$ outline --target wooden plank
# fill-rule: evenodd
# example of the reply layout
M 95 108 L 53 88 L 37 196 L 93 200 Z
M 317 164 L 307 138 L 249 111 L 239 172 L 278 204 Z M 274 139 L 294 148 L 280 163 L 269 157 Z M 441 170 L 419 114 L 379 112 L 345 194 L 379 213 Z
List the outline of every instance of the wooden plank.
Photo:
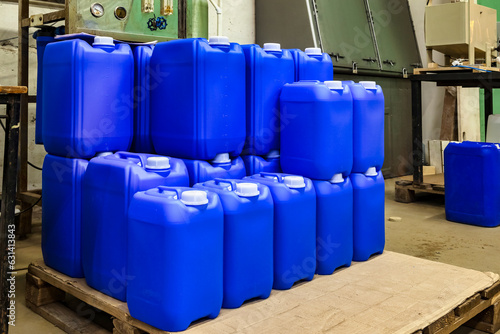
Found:
M 468 322 L 467 321 L 466 326 L 482 331 L 493 334 L 497 333 L 500 329 L 500 301 L 494 304 L 485 310 Z
M 65 292 L 50 285 L 43 281 L 39 278 L 28 273 L 27 272 L 26 279 L 26 300 L 30 302 L 37 307 L 63 300 L 65 296 Z
M 482 299 L 480 293 L 478 293 L 468 299 L 454 310 L 456 316 L 461 317 L 463 316 L 481 303 Z
M 38 307 L 26 300 L 26 306 L 34 312 L 69 334 L 110 334 L 110 332 L 97 325 L 89 320 L 77 315 L 77 314 L 66 307 L 61 302 L 57 302 Z
M 499 282 L 494 285 L 490 287 L 482 292 L 481 293 L 481 297 L 485 299 L 492 299 L 492 298 L 500 293 L 500 282 Z
M 423 166 L 423 175 L 425 176 L 430 175 L 434 175 L 436 174 L 436 170 L 435 166 Z
M 28 91 L 26 86 L 0 86 L 0 94 L 26 94 L 27 92 Z
M 481 141 L 480 124 L 480 113 L 479 92 L 479 88 L 468 88 L 458 87 L 457 92 L 457 99 L 458 141 Z
M 452 310 L 430 325 L 426 328 L 424 329 L 423 333 L 426 334 L 435 334 L 440 332 L 450 327 L 455 321 L 455 314 L 453 310 Z
M 425 175 L 424 178 L 424 184 L 432 185 L 445 186 L 444 181 L 444 174 L 440 173 L 442 174 L 429 175 Z M 409 175 L 411 176 L 408 176 L 400 177 L 400 180 L 405 181 L 413 181 L 413 176 Z
M 41 194 L 37 194 L 32 192 L 22 192 L 17 195 L 18 199 L 25 203 L 28 203 L 30 206 L 35 204 L 36 202 L 38 206 L 42 206 L 42 200 L 39 201 Z
M 444 102 L 442 116 L 440 136 L 441 140 L 458 140 L 457 117 L 457 87 L 453 86 L 448 86 L 445 90 Z
M 483 73 L 486 71 L 499 72 L 500 70 L 499 68 L 482 66 L 478 66 L 471 66 L 476 68 L 454 67 L 436 67 L 420 68 L 414 69 L 414 73 L 415 75 L 422 74 L 440 72 L 460 72 L 460 71 L 464 72 Z
M 442 166 L 441 141 L 439 140 L 429 140 L 428 144 L 429 152 L 429 163 L 430 165 L 435 167 L 436 173 L 439 174 L 443 173 Z
M 444 160 L 445 162 L 444 156 L 444 152 L 446 148 L 450 142 L 451 141 L 447 141 L 443 140 L 442 142 L 441 140 L 441 154 L 442 168 L 442 173 L 444 173 Z
M 144 332 L 118 319 L 113 319 L 113 323 L 114 327 L 113 330 L 113 334 L 143 334 Z

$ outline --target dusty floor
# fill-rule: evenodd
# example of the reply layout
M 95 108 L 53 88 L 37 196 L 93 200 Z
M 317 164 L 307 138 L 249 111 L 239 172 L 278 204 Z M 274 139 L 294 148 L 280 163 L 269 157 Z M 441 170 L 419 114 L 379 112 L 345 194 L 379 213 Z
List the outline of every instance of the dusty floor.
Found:
M 400 217 L 402 221 L 396 222 L 386 221 L 387 245 L 385 249 L 418 257 L 482 271 L 488 271 L 500 273 L 500 228 L 488 229 L 459 224 L 446 221 L 444 211 L 444 198 L 440 196 L 428 195 L 419 196 L 419 201 L 411 204 L 401 204 L 394 201 L 394 180 L 387 180 L 386 189 L 386 217 Z M 24 304 L 24 290 L 26 269 L 30 261 L 41 257 L 40 243 L 41 235 L 40 213 L 38 209 L 35 214 L 33 233 L 28 239 L 17 243 L 17 266 L 18 270 L 16 298 L 17 304 L 16 326 L 11 328 L 10 332 L 16 334 L 35 333 L 39 334 L 63 332 L 26 308 Z M 478 334 L 483 332 L 476 331 L 466 328 L 462 328 L 455 332 L 461 334 Z

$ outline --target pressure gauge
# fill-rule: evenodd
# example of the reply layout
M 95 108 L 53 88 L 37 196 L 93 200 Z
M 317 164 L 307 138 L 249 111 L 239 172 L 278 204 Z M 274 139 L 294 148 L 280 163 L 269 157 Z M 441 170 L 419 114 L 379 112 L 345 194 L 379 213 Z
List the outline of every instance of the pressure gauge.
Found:
M 93 3 L 90 8 L 90 11 L 93 16 L 98 18 L 103 16 L 104 14 L 104 8 L 102 4 L 98 3 Z

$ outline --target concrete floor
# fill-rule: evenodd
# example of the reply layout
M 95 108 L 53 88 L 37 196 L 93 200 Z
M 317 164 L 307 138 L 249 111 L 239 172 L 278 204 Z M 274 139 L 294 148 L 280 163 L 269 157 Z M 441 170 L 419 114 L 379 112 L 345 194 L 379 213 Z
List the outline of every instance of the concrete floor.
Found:
M 444 197 L 435 195 L 418 195 L 419 201 L 411 204 L 395 203 L 394 198 L 394 180 L 387 180 L 386 187 L 386 217 L 400 217 L 402 221 L 396 222 L 386 221 L 386 228 L 387 240 L 386 249 L 393 251 L 418 257 L 482 271 L 487 271 L 500 273 L 500 262 L 497 257 L 500 252 L 500 228 L 482 228 L 445 221 L 444 206 Z M 33 233 L 27 240 L 17 242 L 17 266 L 18 270 L 17 285 L 17 319 L 16 326 L 11 328 L 11 333 L 18 334 L 32 333 L 43 334 L 54 334 L 63 332 L 26 308 L 24 304 L 24 294 L 26 269 L 30 261 L 41 257 L 40 243 L 41 239 L 41 215 L 39 208 L 35 211 Z M 454 333 L 461 334 L 478 334 L 483 332 L 476 331 L 466 328 L 461 328 Z

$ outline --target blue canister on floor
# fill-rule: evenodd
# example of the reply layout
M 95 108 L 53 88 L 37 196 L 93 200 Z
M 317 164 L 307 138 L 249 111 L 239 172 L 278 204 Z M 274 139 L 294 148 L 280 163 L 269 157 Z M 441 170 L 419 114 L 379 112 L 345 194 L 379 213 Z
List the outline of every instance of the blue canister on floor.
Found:
M 148 153 L 154 153 L 153 145 L 150 133 L 150 88 L 153 87 L 150 82 L 150 62 L 154 47 L 154 45 L 138 45 L 133 48 L 134 59 L 135 63 L 134 80 L 134 135 L 132 143 L 131 150 L 135 152 Z
M 268 187 L 262 184 L 250 183 L 244 180 L 233 180 L 218 179 L 197 184 L 193 188 L 216 192 L 220 198 L 224 211 L 224 247 L 223 308 L 239 308 L 245 301 L 255 298 L 266 298 L 270 295 L 273 284 L 273 200 Z
M 197 183 L 208 181 L 217 178 L 240 179 L 246 176 L 245 165 L 241 157 L 236 158 L 231 160 L 229 154 L 218 154 L 212 161 L 190 160 L 185 159 L 184 162 L 189 173 L 190 183 L 191 186 Z
M 350 266 L 353 256 L 353 190 L 351 182 L 348 177 L 344 179 L 342 174 L 336 174 L 332 180 L 328 181 L 323 181 L 313 180 L 317 198 L 317 243 L 316 250 L 317 266 L 316 273 L 322 275 L 327 275 L 331 274 L 338 268 L 344 266 Z
M 135 195 L 131 202 L 128 217 L 129 242 L 128 247 L 128 259 L 130 280 L 127 292 L 127 304 L 132 317 L 165 331 L 181 331 L 187 329 L 192 322 L 205 317 L 216 318 L 220 312 L 223 295 L 223 210 L 218 196 L 215 193 L 179 187 L 175 188 L 159 187 Z
M 365 81 L 358 84 L 352 84 L 348 85 L 351 89 L 353 100 L 353 110 L 354 114 L 353 125 L 353 173 L 366 173 L 369 167 L 376 167 L 377 171 L 381 170 L 384 159 L 384 135 L 385 105 L 383 92 L 381 87 L 374 82 L 370 81 Z
M 68 276 L 78 278 L 84 277 L 81 256 L 81 230 L 82 198 L 82 182 L 88 164 L 87 160 L 58 157 L 48 154 L 44 160 L 42 175 L 42 196 L 43 200 L 42 211 L 42 251 L 45 264 L 54 269 Z
M 195 160 L 213 160 L 217 154 L 228 153 L 233 157 L 239 156 L 243 148 L 246 135 L 245 117 L 245 57 L 239 44 L 229 42 L 226 37 L 213 37 L 208 41 L 204 39 L 183 39 L 156 44 L 150 63 L 152 81 L 158 78 L 155 87 L 151 89 L 151 132 L 155 151 L 160 154 Z
M 486 227 L 495 227 L 500 225 L 500 144 L 473 142 L 464 142 L 462 143 L 450 143 L 444 151 L 445 183 L 445 201 L 446 219 L 451 221 Z
M 129 276 L 127 272 L 127 215 L 129 204 L 134 194 L 139 191 L 144 191 L 161 185 L 166 186 L 188 186 L 189 181 L 186 167 L 181 160 L 153 155 L 119 152 L 115 154 L 93 159 L 89 163 L 83 182 L 82 253 L 84 273 L 88 285 L 104 293 L 125 302 L 126 294 L 126 287 Z
M 43 58 L 45 51 L 46 46 L 54 41 L 53 33 L 40 30 L 37 33 L 36 41 L 37 49 L 37 93 L 36 114 L 35 143 L 38 144 L 43 144 L 42 131 L 42 117 L 43 113 L 42 109 L 43 101 Z
M 279 151 L 271 151 L 268 155 L 264 157 L 251 155 L 245 156 L 241 156 L 244 162 L 247 175 L 248 176 L 261 173 L 261 172 L 280 173 L 282 172 L 280 164 L 280 158 Z
M 275 173 L 261 173 L 244 179 L 246 181 L 260 183 L 269 187 L 274 201 L 274 278 L 273 289 L 282 290 L 290 289 L 295 283 L 301 280 L 312 280 L 316 269 L 316 195 L 312 181 L 301 176 Z
M 342 173 L 345 178 L 351 173 L 353 157 L 353 101 L 349 86 L 343 86 L 340 81 L 333 81 L 322 83 L 315 81 L 300 81 L 302 82 L 284 85 L 281 96 L 281 112 L 289 118 L 288 125 L 281 130 L 280 159 L 281 167 L 284 172 L 299 175 L 318 180 L 330 180 L 337 174 Z
M 367 261 L 373 254 L 382 254 L 385 244 L 385 184 L 382 172 L 377 172 L 375 167 L 371 167 L 365 174 L 355 173 L 351 174 L 350 178 L 353 186 L 353 198 L 354 214 L 353 218 L 354 232 L 353 247 L 354 245 L 353 261 Z
M 114 44 L 113 39 L 108 37 L 96 37 L 92 45 L 81 39 L 68 40 L 50 44 L 45 48 L 43 67 L 44 74 L 43 79 L 43 143 L 48 153 L 60 156 L 82 158 L 90 158 L 100 152 L 124 150 L 128 150 L 132 141 L 133 105 L 133 75 L 134 61 L 130 46 L 123 44 Z
M 304 52 L 298 49 L 292 49 L 290 50 L 294 59 L 295 71 L 295 81 L 307 80 L 332 81 L 334 76 L 333 64 L 330 56 L 326 53 L 322 53 L 321 48 L 306 48 Z
M 246 59 L 246 119 L 247 135 L 246 144 L 244 150 L 245 154 L 262 155 L 266 155 L 273 150 L 279 150 L 279 131 L 281 127 L 279 107 L 279 98 L 283 85 L 294 82 L 294 61 L 289 50 L 282 50 L 280 44 L 274 43 L 266 43 L 263 48 L 257 45 L 246 45 L 242 46 Z

